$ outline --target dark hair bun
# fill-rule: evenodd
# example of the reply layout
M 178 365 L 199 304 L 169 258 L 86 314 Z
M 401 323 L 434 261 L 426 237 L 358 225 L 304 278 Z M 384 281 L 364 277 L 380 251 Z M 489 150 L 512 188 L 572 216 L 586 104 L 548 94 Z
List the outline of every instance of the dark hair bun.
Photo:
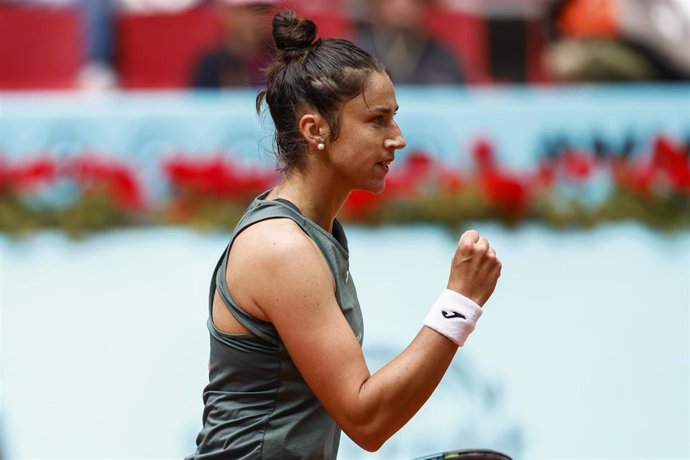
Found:
M 306 18 L 298 18 L 294 12 L 286 10 L 277 13 L 272 20 L 273 36 L 277 50 L 289 53 L 307 48 L 313 43 L 316 37 L 317 27 L 315 23 L 311 20 Z

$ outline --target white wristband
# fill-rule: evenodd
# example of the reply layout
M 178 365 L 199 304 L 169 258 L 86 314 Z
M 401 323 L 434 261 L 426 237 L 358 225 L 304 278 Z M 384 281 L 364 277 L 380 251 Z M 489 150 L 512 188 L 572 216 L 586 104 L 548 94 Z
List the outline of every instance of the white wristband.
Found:
M 433 305 L 430 310 L 424 321 L 424 325 L 440 333 L 461 347 L 467 338 L 474 329 L 477 321 L 482 313 L 481 307 L 467 297 L 452 290 L 445 289 Z

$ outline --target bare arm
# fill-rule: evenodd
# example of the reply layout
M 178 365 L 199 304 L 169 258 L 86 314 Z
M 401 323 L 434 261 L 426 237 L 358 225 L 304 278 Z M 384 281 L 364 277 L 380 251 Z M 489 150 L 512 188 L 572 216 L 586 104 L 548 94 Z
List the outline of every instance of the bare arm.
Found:
M 296 365 L 307 383 L 332 417 L 354 441 L 367 450 L 376 450 L 418 411 L 439 383 L 457 350 L 457 346 L 447 338 L 423 326 L 408 348 L 372 376 L 369 372 L 360 347 L 334 296 L 334 281 L 326 262 L 316 245 L 291 221 L 275 220 L 253 226 L 254 230 L 239 236 L 233 249 L 233 258 L 247 268 L 244 275 L 252 280 L 251 303 L 274 324 Z M 454 273 L 460 270 L 456 267 L 451 269 L 450 289 L 458 283 L 469 285 L 474 300 L 482 305 L 495 286 L 495 278 L 490 288 L 478 289 L 472 276 Z M 482 264 L 472 257 L 473 247 L 467 246 L 463 256 L 459 258 L 461 243 L 453 263 L 474 276 L 485 276 Z M 487 245 L 483 257 L 492 258 Z M 487 294 L 485 298 L 478 298 L 475 291 Z M 474 245 L 481 240 L 473 235 Z

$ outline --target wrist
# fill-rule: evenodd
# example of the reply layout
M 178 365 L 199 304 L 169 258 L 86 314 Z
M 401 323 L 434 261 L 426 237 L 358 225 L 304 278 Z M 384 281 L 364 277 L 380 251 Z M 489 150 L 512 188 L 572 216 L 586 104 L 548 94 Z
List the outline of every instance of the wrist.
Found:
M 478 306 L 482 307 L 483 305 L 479 296 L 463 293 L 463 289 L 461 284 L 457 283 L 451 283 L 449 282 L 446 289 L 452 291 L 461 295 L 468 299 Z

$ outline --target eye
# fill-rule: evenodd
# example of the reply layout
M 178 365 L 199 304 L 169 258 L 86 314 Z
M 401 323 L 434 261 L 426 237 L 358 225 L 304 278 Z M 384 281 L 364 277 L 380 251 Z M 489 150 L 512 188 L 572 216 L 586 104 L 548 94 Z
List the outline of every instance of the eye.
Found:
M 382 116 L 377 116 L 372 119 L 372 121 L 373 123 L 379 126 L 384 126 L 385 124 L 385 118 Z

